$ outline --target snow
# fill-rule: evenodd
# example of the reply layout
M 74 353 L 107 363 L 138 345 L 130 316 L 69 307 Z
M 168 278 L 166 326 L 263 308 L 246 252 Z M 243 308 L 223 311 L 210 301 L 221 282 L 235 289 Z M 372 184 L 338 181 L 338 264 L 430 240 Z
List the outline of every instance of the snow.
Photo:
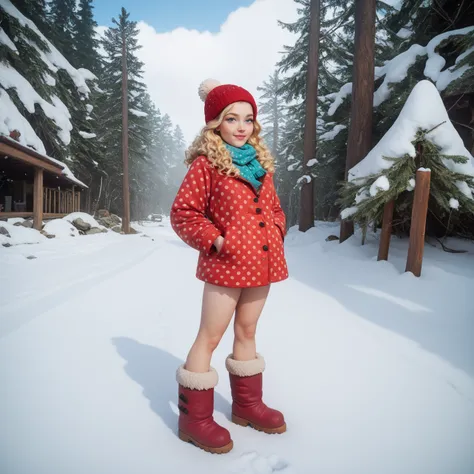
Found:
M 50 74 L 46 73 L 44 75 L 44 79 L 47 85 L 54 87 L 56 85 L 56 81 Z
M 474 31 L 474 26 L 464 28 L 445 32 L 433 38 L 426 47 L 426 50 L 428 55 L 428 59 L 425 66 L 424 75 L 435 83 L 437 81 L 446 62 L 447 61 L 434 50 L 446 39 L 452 36 L 461 35 L 465 35 Z
M 390 184 L 388 179 L 386 176 L 382 175 L 382 176 L 378 177 L 371 186 L 370 189 L 370 196 L 374 197 L 375 196 L 381 191 L 388 191 L 390 188 Z
M 144 112 L 138 110 L 132 109 L 130 107 L 129 112 L 138 117 L 144 117 L 148 116 L 148 114 Z
M 94 107 L 93 106 L 92 104 L 86 104 L 86 108 L 89 114 L 90 113 L 92 112 Z
M 473 198 L 472 193 L 472 191 L 468 185 L 465 181 L 456 181 L 455 185 L 465 196 L 472 199 Z
M 410 46 L 408 50 L 401 53 L 385 63 L 383 67 L 375 67 L 374 74 L 376 79 L 384 77 L 383 83 L 374 93 L 374 107 L 378 106 L 389 98 L 391 92 L 390 83 L 398 83 L 405 79 L 409 68 L 415 63 L 418 57 L 427 56 L 424 72 L 425 77 L 431 79 L 436 85 L 440 92 L 446 89 L 451 82 L 461 77 L 471 66 L 465 65 L 455 71 L 456 64 L 468 55 L 473 48 L 471 48 L 460 55 L 457 59 L 455 65 L 442 72 L 446 62 L 444 58 L 434 51 L 445 39 L 452 36 L 465 35 L 474 31 L 474 26 L 448 31 L 435 37 L 428 43 L 426 47 L 416 44 Z M 344 98 L 352 92 L 352 84 L 344 84 L 337 93 L 328 94 L 322 97 L 323 102 L 329 100 L 333 100 L 327 115 L 333 115 L 338 108 L 342 103 Z M 404 28 L 398 33 L 404 35 Z
M 333 129 L 321 135 L 320 138 L 321 141 L 327 141 L 332 140 L 337 136 L 339 132 L 347 128 L 345 125 L 336 125 Z
M 18 51 L 15 45 L 8 36 L 3 29 L 3 28 L 0 27 L 0 43 L 3 43 L 13 51 L 15 52 L 19 52 Z
M 406 189 L 410 192 L 414 190 L 416 185 L 416 182 L 414 178 L 410 178 L 409 181 L 408 185 Z
M 54 235 L 57 238 L 75 237 L 80 235 L 78 230 L 71 224 L 67 221 L 62 219 L 55 219 L 46 223 L 43 229 L 46 233 Z
M 40 233 L 34 229 L 28 228 L 22 226 L 18 226 L 12 225 L 15 223 L 8 220 L 11 222 L 6 222 L 0 221 L 0 228 L 4 228 L 8 233 L 11 237 L 8 237 L 0 232 L 0 249 L 1 249 L 4 244 L 13 246 L 13 245 L 36 244 L 47 239 Z M 0 256 L 2 251 L 0 250 Z M 0 260 L 1 262 L 1 255 Z M 0 319 L 1 322 L 1 316 Z
M 191 473 L 195 474 L 260 473 L 302 474 L 311 473 L 364 474 L 469 474 L 473 473 L 472 441 L 474 386 L 473 317 L 474 245 L 447 238 L 446 246 L 469 250 L 465 255 L 450 254 L 426 245 L 421 279 L 404 273 L 408 244 L 407 239 L 393 238 L 388 262 L 375 262 L 379 242 L 370 234 L 364 247 L 359 246 L 360 233 L 342 244 L 324 241 L 328 235 L 338 234 L 339 224 L 320 224 L 304 233 L 292 227 L 284 242 L 291 278 L 273 287 L 258 324 L 257 349 L 265 356 L 264 401 L 284 412 L 289 429 L 284 435 L 268 435 L 230 423 L 231 397 L 224 359 L 232 349 L 232 324 L 214 353 L 212 363 L 220 375 L 215 395 L 215 420 L 230 430 L 235 448 L 226 455 L 210 455 L 178 439 L 176 368 L 183 362 L 198 330 L 203 285 L 194 277 L 198 254 L 178 240 L 167 223 L 141 228 L 150 238 L 107 233 L 72 239 L 52 239 L 33 246 L 0 248 L 0 421 L 0 473 L 109 473 L 120 474 Z
M 454 198 L 450 198 L 449 203 L 450 208 L 455 209 L 459 209 L 459 205 L 460 205 L 458 200 Z
M 70 76 L 79 92 L 87 95 L 91 91 L 85 81 L 96 79 L 96 76 L 88 70 L 82 68 L 76 70 L 52 44 L 39 30 L 33 22 L 25 17 L 9 0 L 2 0 L 1 6 L 4 11 L 17 19 L 22 26 L 27 26 L 32 30 L 45 42 L 49 49 L 46 53 L 42 51 L 33 43 L 31 43 L 38 51 L 46 65 L 55 73 L 58 69 L 64 69 Z
M 342 103 L 345 98 L 352 93 L 352 81 L 342 86 L 340 90 L 336 93 L 326 95 L 326 98 L 330 99 L 334 99 L 328 111 L 329 116 L 335 115 L 334 114 Z
M 22 133 L 18 141 L 23 145 L 33 147 L 38 152 L 42 154 L 46 153 L 43 143 L 36 134 L 31 126 L 24 116 L 19 111 L 10 98 L 6 91 L 0 88 L 0 135 L 8 136 L 12 130 L 18 130 Z
M 308 167 L 311 167 L 317 164 L 318 162 L 318 160 L 314 158 L 312 159 L 310 159 L 307 164 Z
M 91 227 L 96 227 L 100 228 L 104 227 L 100 225 L 94 217 L 87 213 L 83 212 L 73 212 L 75 213 L 71 213 L 64 217 L 62 219 L 70 223 L 79 218 L 83 220 L 86 224 L 87 223 L 91 225 Z
M 374 93 L 374 106 L 377 107 L 390 97 L 390 89 L 389 84 L 401 82 L 406 76 L 409 68 L 416 62 L 417 56 L 424 55 L 427 50 L 423 47 L 416 44 L 411 46 L 408 50 L 396 56 L 382 67 L 377 67 L 375 73 L 376 77 L 381 77 L 385 76 L 383 83 Z
M 474 47 L 471 47 L 463 53 L 456 58 L 455 65 L 445 70 L 440 73 L 438 78 L 437 83 L 438 90 L 442 91 L 446 89 L 450 84 L 452 82 L 463 76 L 463 74 L 473 67 L 467 64 L 457 69 L 455 69 L 459 63 L 463 60 L 469 55 L 474 52 Z
M 297 180 L 297 184 L 307 184 L 311 182 L 312 181 L 312 177 L 308 175 L 303 175 Z
M 91 139 L 96 137 L 96 134 L 92 133 L 90 133 L 82 131 L 77 132 L 84 138 L 87 139 Z
M 357 206 L 353 206 L 355 207 L 346 208 L 341 211 L 341 219 L 344 220 L 350 217 L 355 214 L 358 210 L 358 208 Z
M 384 136 L 362 161 L 349 171 L 348 181 L 360 180 L 364 181 L 369 175 L 378 174 L 383 170 L 389 168 L 393 163 L 386 160 L 382 157 L 403 158 L 407 155 L 415 157 L 416 151 L 412 142 L 419 128 L 430 130 L 443 122 L 444 123 L 427 134 L 427 138 L 440 147 L 443 154 L 465 156 L 468 160 L 467 164 L 456 163 L 451 160 L 442 160 L 446 167 L 453 171 L 474 177 L 474 159 L 465 147 L 461 138 L 455 129 L 450 120 L 439 93 L 434 85 L 430 81 L 422 80 L 413 89 L 396 121 Z
M 47 117 L 54 121 L 59 128 L 58 135 L 65 145 L 70 144 L 70 130 L 72 130 L 72 125 L 70 121 L 70 114 L 67 108 L 56 95 L 51 97 L 53 104 L 48 102 L 40 96 L 28 81 L 12 67 L 4 63 L 0 63 L 0 85 L 6 90 L 13 88 L 16 90 L 19 98 L 29 113 L 35 114 L 35 104 L 40 105 Z
M 365 186 L 364 188 L 362 188 L 356 193 L 355 202 L 357 204 L 359 204 L 372 196 L 371 195 L 369 191 Z M 357 209 L 357 207 L 355 210 L 356 213 Z
M 410 37 L 413 33 L 413 31 L 407 28 L 402 28 L 395 34 L 399 37 L 403 39 L 406 39 Z

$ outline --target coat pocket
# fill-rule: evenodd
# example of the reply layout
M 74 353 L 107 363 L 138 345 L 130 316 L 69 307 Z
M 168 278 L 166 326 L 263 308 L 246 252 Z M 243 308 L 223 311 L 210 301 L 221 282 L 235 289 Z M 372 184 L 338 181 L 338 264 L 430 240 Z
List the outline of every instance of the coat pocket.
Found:
M 226 229 L 224 235 L 224 241 L 220 251 L 217 255 L 218 257 L 223 259 L 227 259 L 233 256 L 237 253 L 238 246 L 240 245 L 241 241 L 239 234 L 241 231 L 234 227 L 229 227 L 231 228 Z
M 283 242 L 284 242 L 285 238 L 284 230 L 282 229 L 275 219 L 274 220 L 274 224 L 276 227 L 281 237 Z

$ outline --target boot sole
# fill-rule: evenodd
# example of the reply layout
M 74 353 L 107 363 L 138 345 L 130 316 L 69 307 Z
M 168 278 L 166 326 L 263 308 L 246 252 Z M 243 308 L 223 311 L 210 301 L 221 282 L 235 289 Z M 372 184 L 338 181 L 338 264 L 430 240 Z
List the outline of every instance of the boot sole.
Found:
M 232 422 L 238 425 L 245 427 L 249 426 L 256 430 L 269 434 L 281 434 L 286 432 L 286 423 L 279 427 L 275 428 L 265 428 L 258 425 L 248 420 L 244 419 L 232 414 Z
M 223 454 L 227 453 L 232 450 L 233 446 L 233 441 L 222 447 L 212 447 L 206 446 L 198 442 L 193 438 L 180 430 L 179 431 L 179 439 L 185 442 L 188 442 L 205 451 L 214 454 Z

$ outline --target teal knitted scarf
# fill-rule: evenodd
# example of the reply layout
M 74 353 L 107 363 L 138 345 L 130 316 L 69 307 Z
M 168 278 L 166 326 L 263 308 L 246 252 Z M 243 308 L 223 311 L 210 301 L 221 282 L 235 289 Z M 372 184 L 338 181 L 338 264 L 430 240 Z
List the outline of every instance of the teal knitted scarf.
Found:
M 266 174 L 266 170 L 261 165 L 257 159 L 257 154 L 254 147 L 247 143 L 243 146 L 239 148 L 227 144 L 225 145 L 231 156 L 233 163 L 239 170 L 241 176 L 252 184 L 255 189 L 259 189 L 262 183 L 257 179 L 262 177 Z

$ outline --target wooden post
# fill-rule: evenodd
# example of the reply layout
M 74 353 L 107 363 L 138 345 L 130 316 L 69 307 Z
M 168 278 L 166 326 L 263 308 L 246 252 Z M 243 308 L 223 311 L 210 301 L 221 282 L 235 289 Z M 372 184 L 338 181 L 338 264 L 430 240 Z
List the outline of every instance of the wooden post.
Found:
M 410 229 L 410 238 L 406 269 L 407 272 L 412 272 L 415 276 L 419 277 L 421 272 L 424 248 L 426 221 L 427 216 L 430 191 L 430 184 L 431 172 L 428 170 L 422 170 L 418 169 L 416 175 L 416 182 L 414 196 Z
M 33 203 L 33 228 L 37 230 L 42 230 L 43 212 L 43 168 L 35 168 L 34 182 Z
M 388 257 L 392 227 L 393 215 L 395 200 L 391 200 L 385 204 L 384 209 L 384 213 L 383 217 L 381 237 L 378 256 L 378 261 L 383 260 L 388 260 Z
M 316 121 L 318 90 L 319 41 L 320 27 L 320 0 L 311 0 L 310 13 L 309 51 L 308 56 L 308 65 L 306 79 L 306 109 L 304 139 L 303 166 L 304 174 L 309 174 L 308 161 L 316 157 Z M 314 226 L 314 184 L 312 179 L 309 183 L 306 182 L 302 183 L 300 205 L 299 230 L 305 232 L 310 228 Z
M 123 206 L 122 231 L 126 234 L 130 234 L 130 205 L 129 182 L 128 151 L 128 83 L 127 60 L 127 53 L 125 31 L 124 25 L 122 25 L 122 147 L 123 169 Z
M 376 0 L 356 0 L 355 23 L 355 47 L 353 69 L 353 77 L 351 115 L 346 158 L 346 180 L 349 171 L 367 155 L 372 145 L 372 127 L 374 80 L 375 19 L 376 15 Z M 354 223 L 349 219 L 341 220 L 340 235 L 341 244 L 354 233 Z

